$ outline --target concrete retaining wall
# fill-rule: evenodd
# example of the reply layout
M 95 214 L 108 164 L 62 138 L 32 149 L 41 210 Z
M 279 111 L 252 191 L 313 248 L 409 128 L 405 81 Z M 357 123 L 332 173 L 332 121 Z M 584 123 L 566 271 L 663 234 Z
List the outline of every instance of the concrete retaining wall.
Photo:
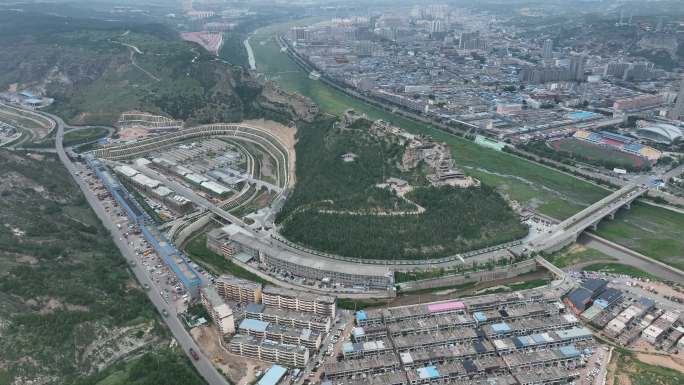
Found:
M 393 298 L 397 295 L 394 290 L 390 291 L 353 292 L 346 292 L 339 290 L 328 290 L 315 288 L 308 286 L 300 285 L 290 282 L 280 280 L 250 265 L 237 260 L 233 258 L 232 262 L 257 275 L 263 279 L 281 287 L 308 292 L 314 294 L 332 296 L 339 298 L 356 299 L 376 299 Z
M 528 260 L 511 265 L 499 266 L 489 272 L 489 270 L 474 272 L 450 275 L 437 278 L 399 283 L 398 285 L 401 291 L 419 290 L 436 288 L 445 286 L 458 285 L 473 282 L 484 282 L 512 278 L 516 276 L 532 272 L 537 270 L 537 264 L 535 260 Z
M 177 245 L 181 245 L 185 243 L 192 235 L 203 228 L 210 223 L 212 219 L 213 213 L 208 212 L 183 229 L 177 234 L 174 237 L 174 243 Z

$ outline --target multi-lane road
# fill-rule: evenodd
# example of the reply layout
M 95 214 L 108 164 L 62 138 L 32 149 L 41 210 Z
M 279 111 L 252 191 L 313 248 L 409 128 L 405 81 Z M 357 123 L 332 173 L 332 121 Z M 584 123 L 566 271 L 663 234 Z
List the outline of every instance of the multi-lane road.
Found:
M 157 290 L 147 290 L 147 295 L 160 313 L 164 310 L 168 311 L 168 316 L 162 317 L 180 346 L 184 350 L 199 373 L 210 385 L 227 385 L 231 384 L 216 370 L 212 363 L 201 351 L 188 332 L 184 327 L 181 321 L 176 315 L 176 311 L 168 305 Z M 80 177 L 76 174 L 77 168 L 69 158 L 66 153 L 63 146 L 63 140 L 65 123 L 57 116 L 49 115 L 57 124 L 56 149 L 59 158 L 79 186 L 89 204 L 105 227 L 112 235 L 114 242 L 127 260 L 137 260 L 135 251 L 122 236 L 122 230 L 118 229 L 97 198 Z M 155 285 L 146 274 L 141 264 L 136 264 L 130 268 L 142 286 L 148 285 L 151 289 Z M 191 348 L 199 354 L 199 359 L 195 360 L 188 353 Z

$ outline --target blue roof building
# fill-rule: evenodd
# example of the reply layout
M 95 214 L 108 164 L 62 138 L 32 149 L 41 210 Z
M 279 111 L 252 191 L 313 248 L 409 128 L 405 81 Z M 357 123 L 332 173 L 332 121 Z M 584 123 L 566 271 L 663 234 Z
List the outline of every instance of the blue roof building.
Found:
M 270 322 L 266 322 L 258 320 L 246 318 L 239 324 L 239 329 L 244 330 L 249 330 L 259 332 L 265 332 Z
M 564 346 L 559 349 L 561 353 L 562 354 L 567 358 L 572 358 L 577 357 L 581 354 L 580 353 L 576 348 L 574 345 L 566 345 L 568 346 Z
M 428 366 L 430 367 L 426 367 L 418 368 L 417 370 L 418 374 L 421 379 L 431 379 L 438 378 L 440 375 L 436 367 L 434 366 Z
M 256 385 L 277 385 L 286 373 L 287 369 L 279 365 L 274 365 L 270 368 L 269 368 Z
M 249 303 L 245 308 L 245 312 L 250 313 L 263 313 L 265 306 L 266 305 L 254 303 Z
M 487 320 L 487 316 L 482 312 L 476 312 L 472 314 L 474 318 L 477 322 L 482 322 Z
M 491 325 L 493 331 L 497 333 L 506 333 L 511 331 L 511 329 L 509 325 L 507 323 L 503 322 L 502 323 L 498 323 L 494 324 Z

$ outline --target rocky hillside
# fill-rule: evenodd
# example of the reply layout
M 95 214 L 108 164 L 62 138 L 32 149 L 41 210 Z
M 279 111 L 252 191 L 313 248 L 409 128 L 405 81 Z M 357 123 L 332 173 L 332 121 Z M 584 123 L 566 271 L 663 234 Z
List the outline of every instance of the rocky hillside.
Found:
M 283 115 L 287 109 L 275 110 L 260 97 L 264 86 L 255 80 L 241 67 L 233 66 L 209 54 L 196 44 L 180 41 L 176 31 L 160 24 L 128 24 L 120 22 L 104 22 L 30 13 L 9 11 L 0 13 L 0 90 L 30 89 L 57 99 L 51 110 L 74 124 L 112 124 L 123 110 L 143 110 L 195 123 L 238 121 L 248 117 L 259 117 L 265 114 L 281 114 L 281 120 L 298 117 Z

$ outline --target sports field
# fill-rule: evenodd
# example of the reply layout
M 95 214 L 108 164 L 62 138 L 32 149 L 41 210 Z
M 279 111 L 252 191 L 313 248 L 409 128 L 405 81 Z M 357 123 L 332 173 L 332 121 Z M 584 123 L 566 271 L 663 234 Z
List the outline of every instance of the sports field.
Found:
M 600 146 L 586 141 L 573 138 L 564 138 L 551 142 L 551 144 L 555 150 L 568 155 L 582 158 L 599 163 L 610 163 L 619 166 L 638 168 L 642 167 L 645 163 L 645 159 L 641 157 L 604 146 Z

